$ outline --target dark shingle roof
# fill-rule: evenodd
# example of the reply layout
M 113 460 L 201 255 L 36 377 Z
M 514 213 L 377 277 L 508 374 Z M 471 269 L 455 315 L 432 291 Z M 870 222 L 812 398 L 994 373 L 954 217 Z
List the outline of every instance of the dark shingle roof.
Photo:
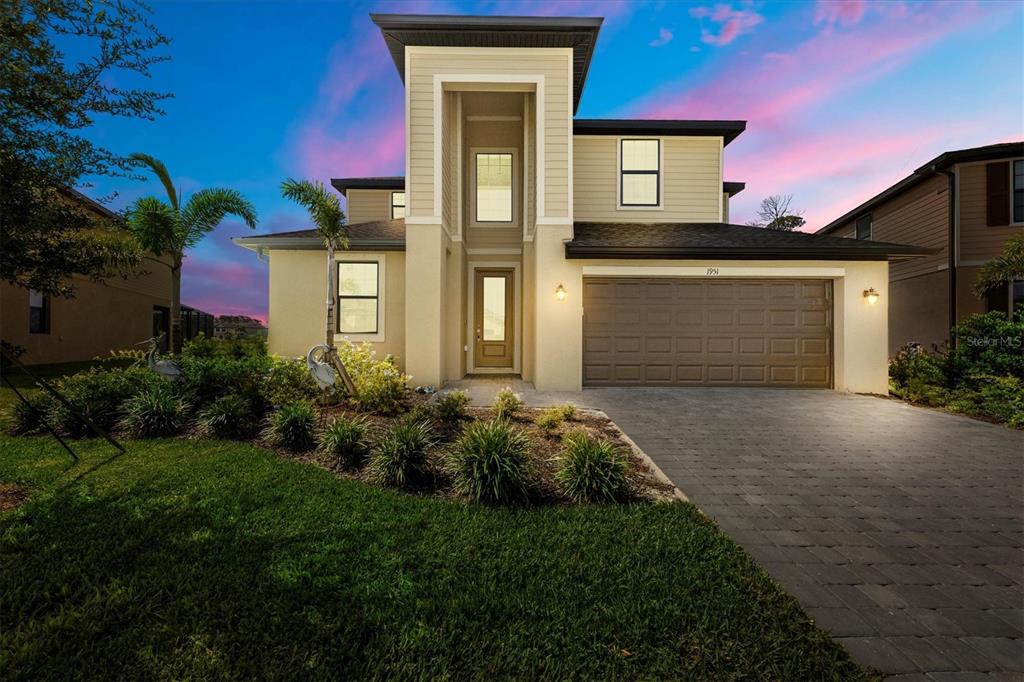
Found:
M 380 220 L 348 225 L 347 230 L 351 250 L 404 250 L 405 242 L 405 220 L 400 218 L 391 220 Z M 313 228 L 299 230 L 233 238 L 237 245 L 254 250 L 269 249 L 322 249 L 322 242 Z
M 404 189 L 405 181 L 404 176 L 380 176 L 376 177 L 348 178 L 331 178 L 331 185 L 343 195 L 346 196 L 349 189 L 388 189 L 399 190 Z
M 573 119 L 573 135 L 608 135 L 699 136 L 723 137 L 726 146 L 746 129 L 746 120 L 701 120 L 651 119 Z
M 566 258 L 669 258 L 776 259 L 885 260 L 891 257 L 905 257 L 933 253 L 930 249 L 908 245 L 824 236 L 801 232 L 785 232 L 749 226 L 718 223 L 670 223 L 648 224 L 576 222 L 574 226 L 574 239 L 566 244 Z

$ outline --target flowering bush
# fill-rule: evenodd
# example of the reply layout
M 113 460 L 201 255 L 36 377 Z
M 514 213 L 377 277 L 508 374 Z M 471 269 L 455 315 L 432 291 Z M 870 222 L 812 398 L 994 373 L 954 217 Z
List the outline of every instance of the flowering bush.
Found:
M 407 386 L 410 377 L 398 370 L 394 357 L 389 355 L 382 360 L 376 359 L 376 354 L 368 343 L 356 345 L 346 341 L 337 348 L 339 357 L 350 375 L 358 393 L 350 399 L 354 404 L 364 410 L 384 414 L 394 414 L 400 410 Z

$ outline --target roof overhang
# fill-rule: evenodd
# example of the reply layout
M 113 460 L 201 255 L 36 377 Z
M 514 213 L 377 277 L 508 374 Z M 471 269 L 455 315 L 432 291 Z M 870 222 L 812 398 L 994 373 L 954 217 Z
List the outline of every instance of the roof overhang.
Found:
M 233 243 L 243 248 L 253 251 L 262 256 L 269 250 L 325 250 L 324 244 L 321 239 L 314 237 L 280 237 L 268 236 L 266 237 L 242 237 L 232 238 Z M 398 240 L 357 240 L 349 239 L 348 251 L 405 251 L 405 242 Z
M 379 189 L 404 190 L 405 184 L 405 180 L 403 176 L 389 176 L 385 177 L 343 178 L 331 178 L 331 185 L 345 197 L 349 189 Z
M 819 234 L 827 234 L 867 212 L 888 199 L 919 184 L 939 172 L 947 170 L 955 164 L 998 160 L 1024 156 L 1024 142 L 1011 142 L 953 151 L 947 151 L 916 169 L 913 173 L 816 231 Z
M 597 17 L 476 16 L 442 15 L 389 14 L 370 13 L 371 18 L 380 29 L 401 78 L 405 83 L 405 46 L 530 48 L 571 48 L 573 52 L 573 110 L 577 110 L 603 18 Z
M 734 196 L 742 191 L 745 187 L 745 183 L 741 182 L 731 182 L 727 181 L 723 183 L 723 192 L 728 194 L 730 197 Z
M 839 251 L 825 248 L 813 249 L 778 249 L 739 247 L 723 248 L 683 247 L 625 247 L 603 246 L 580 246 L 567 242 L 565 250 L 567 259 L 654 259 L 677 260 L 687 259 L 746 260 L 828 260 L 855 261 L 883 261 L 890 260 L 890 256 L 885 253 L 873 252 Z
M 633 135 L 656 136 L 702 136 L 723 137 L 723 145 L 727 145 L 746 129 L 746 120 L 693 120 L 591 119 L 573 119 L 573 135 L 601 135 L 624 136 Z

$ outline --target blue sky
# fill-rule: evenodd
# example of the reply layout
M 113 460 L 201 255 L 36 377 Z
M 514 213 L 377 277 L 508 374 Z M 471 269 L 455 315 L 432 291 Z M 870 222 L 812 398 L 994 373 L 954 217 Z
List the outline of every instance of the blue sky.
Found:
M 163 160 L 186 194 L 202 187 L 227 186 L 243 191 L 258 208 L 261 233 L 308 227 L 304 213 L 279 197 L 279 183 L 287 176 L 326 180 L 333 176 L 403 173 L 402 84 L 368 12 L 605 16 L 579 112 L 579 117 L 732 118 L 748 120 L 748 130 L 726 149 L 726 179 L 748 183 L 733 205 L 733 222 L 747 221 L 762 196 L 789 193 L 814 229 L 881 190 L 942 151 L 1024 138 L 1024 2 L 697 2 L 577 2 L 156 2 L 153 22 L 174 41 L 167 51 L 173 60 L 155 67 L 149 87 L 174 93 L 157 122 L 99 119 L 88 135 L 118 153 L 145 151 Z M 266 266 L 229 241 L 247 230 L 230 219 L 188 255 L 184 276 L 183 301 L 217 314 L 249 314 L 266 319 Z M 110 205 L 119 209 L 143 194 L 160 194 L 157 183 L 100 178 L 86 192 L 96 197 L 117 193 Z

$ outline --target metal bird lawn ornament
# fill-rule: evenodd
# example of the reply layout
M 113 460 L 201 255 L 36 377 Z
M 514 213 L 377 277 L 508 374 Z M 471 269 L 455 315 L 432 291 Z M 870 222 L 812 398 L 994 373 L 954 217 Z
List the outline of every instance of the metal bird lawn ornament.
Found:
M 142 345 L 149 344 L 150 348 L 146 356 L 147 366 L 163 378 L 172 382 L 178 380 L 182 372 L 180 365 L 170 360 L 159 359 L 157 354 L 159 343 L 164 334 L 161 334 L 135 345 Z

